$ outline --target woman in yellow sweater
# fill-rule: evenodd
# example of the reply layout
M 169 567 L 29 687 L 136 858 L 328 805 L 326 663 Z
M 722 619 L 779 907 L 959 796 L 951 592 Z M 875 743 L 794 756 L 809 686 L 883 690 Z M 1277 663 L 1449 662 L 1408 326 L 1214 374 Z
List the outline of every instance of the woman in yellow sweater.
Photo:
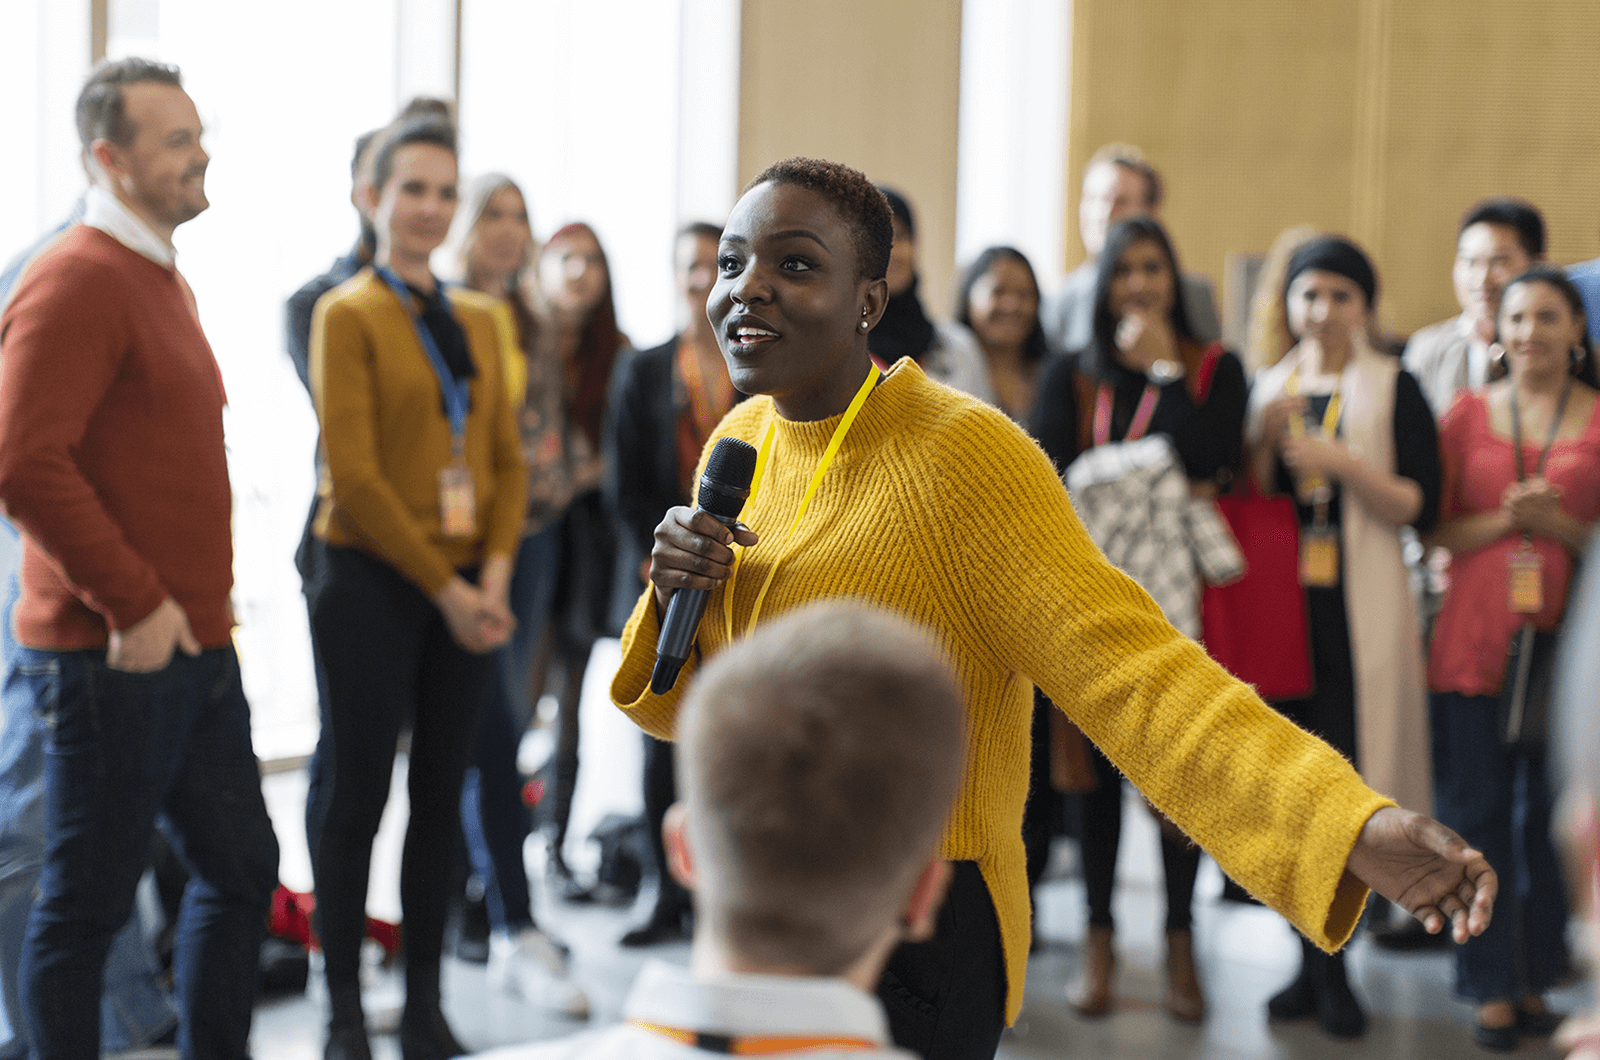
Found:
M 681 693 L 693 676 L 696 659 L 663 697 L 648 692 L 660 614 L 679 587 L 712 590 L 697 646 L 707 656 L 766 618 L 818 598 L 844 596 L 875 602 L 911 618 L 939 639 L 962 685 L 970 712 L 966 777 L 941 847 L 954 866 L 951 892 L 934 941 L 899 947 L 880 986 L 896 1042 L 929 1058 L 993 1056 L 1002 1026 L 1020 1010 L 1029 932 L 1021 821 L 1027 782 L 1032 684 L 1038 683 L 1149 797 L 1228 871 L 1325 947 L 1341 945 L 1354 927 L 1369 884 L 1397 896 L 1435 932 L 1452 919 L 1458 940 L 1487 924 L 1495 877 L 1484 861 L 1447 830 L 1372 793 L 1332 750 L 1279 717 L 1169 625 L 1146 593 L 1104 561 L 1084 532 L 1047 457 L 999 411 L 932 382 L 905 360 L 882 376 L 871 364 L 865 339 L 887 302 L 884 272 L 892 233 L 886 204 L 861 174 L 836 164 L 794 158 L 768 168 L 750 185 L 727 221 L 708 310 L 738 390 L 757 396 L 732 410 L 712 438 L 741 437 L 765 452 L 742 520 L 752 529 L 727 530 L 709 516 L 674 507 L 656 531 L 651 580 L 628 625 L 612 698 L 647 731 L 670 738 Z
M 442 1060 L 464 1052 L 440 1013 L 439 970 L 449 879 L 456 852 L 460 791 L 477 714 L 492 685 L 493 649 L 506 641 L 514 624 L 507 602 L 508 581 L 523 525 L 526 485 L 518 432 L 502 381 L 500 332 L 494 300 L 469 292 L 444 293 L 429 268 L 429 256 L 445 238 L 456 203 L 457 169 L 453 129 L 424 119 L 391 129 L 375 160 L 372 203 L 379 244 L 374 263 L 318 302 L 313 315 L 310 374 L 322 435 L 321 504 L 312 529 L 324 549 L 323 576 L 308 595 L 312 631 L 327 689 L 332 783 L 313 866 L 330 1007 L 326 1060 L 371 1060 L 360 999 L 359 964 L 372 843 L 387 798 L 399 731 L 408 724 L 412 734 L 408 758 L 410 813 L 400 874 L 406 959 L 406 1000 L 400 1030 L 402 1060 Z

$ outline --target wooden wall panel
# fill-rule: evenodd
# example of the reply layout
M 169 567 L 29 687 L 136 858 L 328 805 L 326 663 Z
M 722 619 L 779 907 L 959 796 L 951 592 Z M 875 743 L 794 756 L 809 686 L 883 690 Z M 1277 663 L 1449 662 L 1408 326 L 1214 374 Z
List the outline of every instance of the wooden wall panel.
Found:
M 1594 256 L 1600 206 L 1600 81 L 1593 77 L 1592 46 L 1600 37 L 1600 5 L 1588 0 L 1327 0 L 1305 4 L 1263 0 L 1075 0 L 1071 118 L 1068 147 L 1068 268 L 1082 259 L 1076 231 L 1076 200 L 1085 161 L 1100 144 L 1119 139 L 1139 145 L 1168 178 L 1168 200 L 1163 212 L 1186 265 L 1220 281 L 1228 254 L 1264 251 L 1280 230 L 1301 222 L 1348 233 L 1372 250 L 1383 280 L 1385 319 L 1394 328 L 1410 330 L 1455 312 L 1448 276 L 1456 218 L 1471 201 L 1488 194 L 1522 194 L 1542 207 L 1552 232 L 1552 258 L 1567 261 Z
M 907 194 L 917 212 L 919 259 L 924 303 L 933 316 L 948 314 L 954 251 L 961 0 L 744 0 L 742 12 L 738 179 L 741 187 L 770 162 L 797 154 L 847 163 Z

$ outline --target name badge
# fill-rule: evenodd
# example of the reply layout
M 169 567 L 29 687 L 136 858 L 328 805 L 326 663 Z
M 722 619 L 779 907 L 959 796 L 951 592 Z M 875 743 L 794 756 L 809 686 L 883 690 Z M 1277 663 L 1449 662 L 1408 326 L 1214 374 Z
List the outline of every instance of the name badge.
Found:
M 471 537 L 476 535 L 476 506 L 472 472 L 463 459 L 457 459 L 439 471 L 441 525 L 444 535 L 450 537 Z
M 1303 529 L 1301 536 L 1299 574 L 1301 585 L 1308 587 L 1326 588 L 1338 586 L 1340 564 L 1337 531 L 1330 527 L 1313 527 Z
M 1509 557 L 1508 604 L 1510 611 L 1515 614 L 1535 614 L 1543 609 L 1543 581 L 1542 577 L 1543 559 L 1539 553 L 1530 549 L 1516 551 Z

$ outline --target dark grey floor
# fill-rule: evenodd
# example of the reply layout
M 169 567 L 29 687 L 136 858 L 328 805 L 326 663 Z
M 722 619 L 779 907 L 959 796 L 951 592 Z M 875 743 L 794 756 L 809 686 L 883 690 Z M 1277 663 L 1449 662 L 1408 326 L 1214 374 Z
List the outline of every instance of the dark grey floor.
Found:
M 1072 845 L 1060 843 L 1052 879 L 1041 888 L 1039 924 L 1048 944 L 1030 963 L 1024 1014 L 1003 1042 L 1001 1055 L 1010 1058 L 1202 1058 L 1222 1060 L 1409 1058 L 1415 1060 L 1486 1056 L 1468 1037 L 1469 1008 L 1451 995 L 1449 958 L 1443 954 L 1394 956 L 1360 939 L 1349 954 L 1352 977 L 1372 1016 L 1371 1032 L 1359 1043 L 1334 1042 L 1311 1024 L 1267 1025 L 1264 1000 L 1292 975 L 1299 946 L 1281 919 L 1262 909 L 1219 901 L 1220 877 L 1208 861 L 1203 869 L 1197 906 L 1197 952 L 1211 1013 L 1201 1027 L 1175 1024 L 1161 1011 L 1161 914 L 1154 826 L 1138 804 L 1130 798 L 1118 896 L 1119 1005 L 1111 1017 L 1091 1021 L 1078 1017 L 1065 1000 L 1066 986 L 1076 974 L 1082 930 L 1082 887 L 1072 869 Z M 593 998 L 592 1026 L 616 1020 L 628 985 L 647 953 L 620 950 L 614 941 L 632 921 L 631 911 L 591 906 L 555 906 L 540 913 L 573 947 L 575 973 Z M 447 1009 L 463 1042 L 474 1049 L 559 1036 L 585 1026 L 537 1011 L 488 987 L 482 967 L 451 960 L 446 970 Z M 252 1045 L 256 1060 L 317 1060 L 321 1052 L 323 1011 L 315 995 L 263 1003 L 258 1010 Z M 303 783 L 291 775 L 268 780 L 275 816 L 292 828 Z M 377 972 L 368 1011 L 379 1012 L 399 996 L 392 974 Z M 1573 986 L 1551 997 L 1554 1006 L 1568 1011 L 1587 1003 L 1587 989 Z M 377 1060 L 398 1060 L 392 1037 L 377 1038 Z M 669 960 L 687 961 L 686 945 L 650 951 Z M 1554 1057 L 1554 1051 L 1530 1042 L 1518 1054 L 1525 1057 Z M 382 880 L 375 884 L 375 904 L 382 905 Z

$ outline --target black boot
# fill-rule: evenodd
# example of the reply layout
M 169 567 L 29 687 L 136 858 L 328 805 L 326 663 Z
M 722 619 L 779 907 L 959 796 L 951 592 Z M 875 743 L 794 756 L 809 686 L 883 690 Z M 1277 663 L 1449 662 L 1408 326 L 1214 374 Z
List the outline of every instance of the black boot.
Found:
M 440 1005 L 439 970 L 435 967 L 430 969 L 407 969 L 406 984 L 406 1000 L 399 1027 L 399 1042 L 402 1060 L 446 1060 L 466 1054 L 468 1050 L 456 1039 L 443 1014 Z
M 688 924 L 690 909 L 688 903 L 663 889 L 648 920 L 641 926 L 627 932 L 620 940 L 621 947 L 638 948 L 687 941 L 691 935 Z
M 329 1009 L 330 1013 L 327 1039 L 324 1052 L 324 1060 L 373 1060 L 361 1004 L 359 987 L 329 986 Z
M 1318 1013 L 1318 963 L 1323 955 L 1305 938 L 1301 936 L 1301 958 L 1299 970 L 1295 978 L 1284 988 L 1270 998 L 1267 1004 L 1269 1018 L 1280 1020 L 1293 1020 L 1306 1018 Z
M 1348 984 L 1343 953 L 1320 955 L 1323 963 L 1317 1010 L 1319 1024 L 1324 1032 L 1333 1038 L 1352 1039 L 1363 1037 L 1367 1029 L 1367 1017 Z

